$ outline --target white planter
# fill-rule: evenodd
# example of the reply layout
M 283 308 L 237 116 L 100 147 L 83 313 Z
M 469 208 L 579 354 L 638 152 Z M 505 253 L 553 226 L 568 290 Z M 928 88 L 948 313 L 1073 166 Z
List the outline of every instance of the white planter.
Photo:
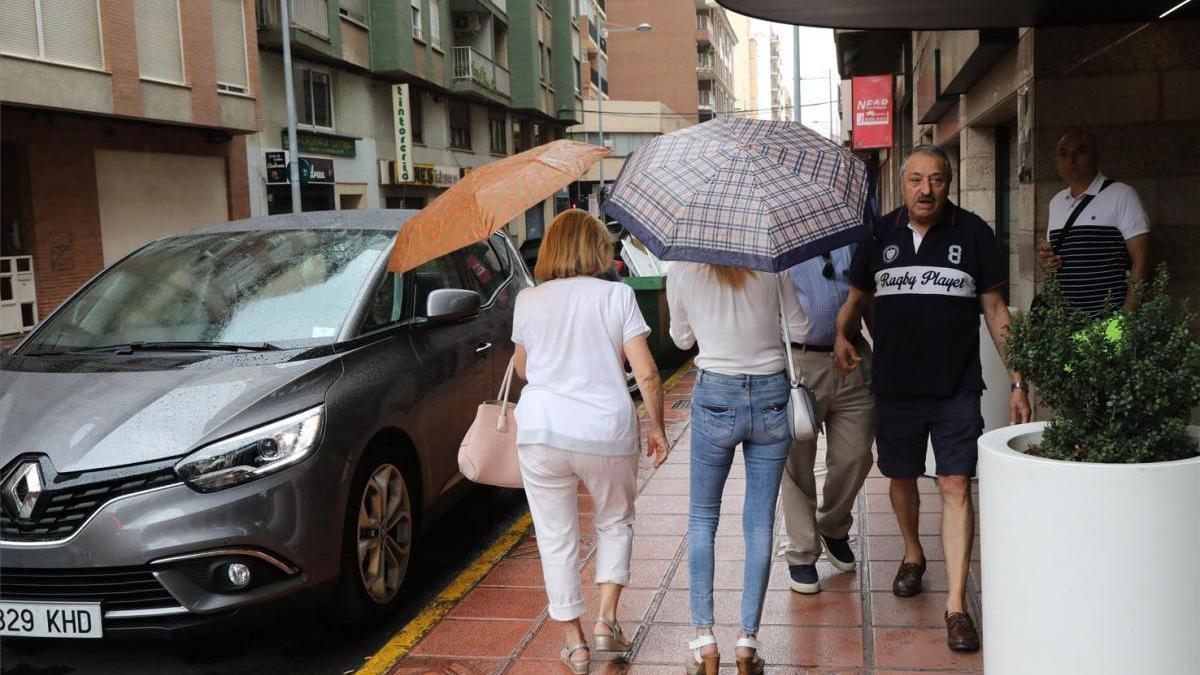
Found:
M 988 675 L 1051 673 L 1193 675 L 1200 672 L 1200 457 L 1172 462 L 1122 465 L 1067 462 L 1028 456 L 1018 451 L 1040 440 L 1044 422 L 1001 428 L 983 435 L 979 441 L 979 465 L 984 665 Z M 1191 427 L 1192 436 L 1200 438 L 1200 427 Z

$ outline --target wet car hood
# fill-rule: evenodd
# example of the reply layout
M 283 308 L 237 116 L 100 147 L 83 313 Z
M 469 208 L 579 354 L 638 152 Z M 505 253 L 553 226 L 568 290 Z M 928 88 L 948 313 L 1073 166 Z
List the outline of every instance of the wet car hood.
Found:
M 200 367 L 175 367 L 163 369 L 59 369 L 24 368 L 0 370 L 0 467 L 25 453 L 47 453 L 57 472 L 76 472 L 110 468 L 182 456 L 203 444 L 322 403 L 326 392 L 341 371 L 340 359 L 333 354 L 317 358 L 273 363 L 232 358 L 214 359 Z

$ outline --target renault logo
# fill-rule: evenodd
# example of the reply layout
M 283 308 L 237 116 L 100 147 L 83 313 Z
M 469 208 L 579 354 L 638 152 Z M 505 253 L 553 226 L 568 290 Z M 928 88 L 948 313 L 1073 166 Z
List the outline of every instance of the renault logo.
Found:
M 26 461 L 13 470 L 0 488 L 0 498 L 6 511 L 15 518 L 22 520 L 28 520 L 32 517 L 34 509 L 43 489 L 43 480 L 38 461 Z

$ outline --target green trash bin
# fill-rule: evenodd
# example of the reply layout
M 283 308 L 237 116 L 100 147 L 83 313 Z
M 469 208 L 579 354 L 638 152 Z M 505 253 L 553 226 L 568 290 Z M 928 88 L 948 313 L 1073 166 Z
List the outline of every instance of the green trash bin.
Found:
M 669 312 L 665 290 L 666 276 L 651 276 L 639 277 L 629 276 L 621 280 L 634 289 L 639 307 L 647 324 L 651 328 L 648 343 L 657 365 L 661 370 L 681 366 L 692 355 L 692 351 L 679 350 L 674 344 L 669 335 Z

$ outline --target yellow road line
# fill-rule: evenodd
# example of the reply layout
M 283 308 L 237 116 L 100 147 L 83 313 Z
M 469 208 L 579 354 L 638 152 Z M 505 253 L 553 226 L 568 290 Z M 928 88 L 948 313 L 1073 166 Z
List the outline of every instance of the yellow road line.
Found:
M 513 548 L 532 525 L 531 515 L 526 511 L 513 525 L 461 573 L 416 617 L 407 624 L 395 635 L 358 671 L 356 675 L 384 675 L 412 649 L 425 635 L 429 633 L 448 612 Z
M 490 572 L 519 541 L 532 526 L 531 515 L 526 511 L 511 526 L 444 589 L 413 619 L 396 634 L 357 671 L 356 675 L 384 675 L 411 651 L 414 646 L 434 628 L 459 601 Z M 693 367 L 690 359 L 674 373 L 663 385 L 664 393 L 673 388 Z M 644 406 L 639 408 L 639 416 L 644 410 Z

